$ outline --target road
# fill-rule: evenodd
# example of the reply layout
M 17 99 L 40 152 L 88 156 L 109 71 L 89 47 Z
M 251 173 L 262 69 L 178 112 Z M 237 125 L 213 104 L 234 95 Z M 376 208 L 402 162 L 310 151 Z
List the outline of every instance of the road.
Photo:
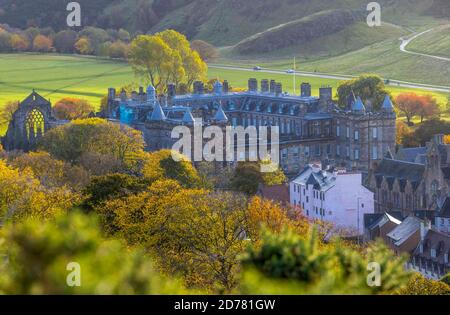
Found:
M 435 29 L 433 28 L 431 29 L 430 29 L 414 35 L 408 38 L 400 38 L 401 42 L 400 46 L 400 50 L 405 53 L 416 55 L 423 56 L 439 60 L 448 61 L 450 61 L 450 58 L 421 53 L 406 50 L 407 45 L 412 41 L 417 38 L 427 33 L 428 33 Z
M 440 92 L 450 93 L 450 87 L 444 86 L 432 85 L 389 79 L 389 84 L 387 85 L 393 86 L 411 88 Z M 287 74 L 286 70 L 270 69 L 263 69 L 256 71 L 252 68 L 240 67 L 231 65 L 213 64 L 209 64 L 209 67 L 215 69 L 231 70 L 238 71 L 256 72 L 277 74 L 294 75 L 292 74 Z M 329 79 L 344 80 L 348 80 L 359 76 L 353 75 L 346 75 L 325 73 L 313 72 L 299 71 L 295 71 L 297 76 L 311 77 L 315 77 Z

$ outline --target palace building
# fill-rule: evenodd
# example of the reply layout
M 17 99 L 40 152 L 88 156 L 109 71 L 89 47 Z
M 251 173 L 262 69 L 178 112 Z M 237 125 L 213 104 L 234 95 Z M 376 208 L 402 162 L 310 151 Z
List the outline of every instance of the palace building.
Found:
M 263 126 L 279 128 L 280 165 L 288 175 L 296 175 L 309 163 L 319 161 L 324 165 L 332 165 L 354 170 L 368 170 L 374 163 L 381 162 L 384 154 L 395 147 L 395 129 L 396 115 L 390 100 L 387 95 L 381 109 L 376 111 L 365 105 L 359 97 L 351 96 L 345 109 L 338 107 L 332 100 L 333 92 L 331 87 L 320 87 L 318 96 L 312 96 L 310 83 L 301 83 L 301 95 L 291 95 L 282 91 L 282 85 L 272 80 L 261 80 L 260 84 L 253 78 L 248 80 L 248 90 L 244 92 L 231 92 L 227 81 L 215 83 L 212 92 L 206 94 L 203 82 L 195 82 L 191 94 L 177 95 L 175 85 L 169 85 L 167 95 L 159 98 L 151 85 L 146 90 L 142 88 L 130 94 L 110 88 L 106 110 L 98 115 L 111 121 L 126 124 L 142 132 L 147 150 L 152 151 L 172 147 L 177 140 L 171 137 L 172 128 L 180 125 L 192 127 L 200 118 L 204 126 L 234 127 Z M 21 103 L 10 124 L 6 136 L 1 140 L 6 150 L 29 150 L 37 141 L 49 128 L 68 122 L 56 120 L 52 115 L 50 103 L 34 92 Z

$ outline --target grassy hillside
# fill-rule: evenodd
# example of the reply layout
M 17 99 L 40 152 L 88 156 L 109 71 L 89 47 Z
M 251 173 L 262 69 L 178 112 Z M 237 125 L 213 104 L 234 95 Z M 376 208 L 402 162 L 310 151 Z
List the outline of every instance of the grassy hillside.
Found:
M 413 40 L 407 47 L 408 50 L 423 53 L 445 57 L 450 57 L 450 24 L 448 24 L 437 28 Z
M 360 49 L 369 45 L 389 39 L 396 39 L 407 33 L 405 30 L 392 24 L 384 23 L 378 29 L 367 27 L 366 23 L 360 21 L 356 21 L 342 27 L 334 32 L 330 32 L 319 34 L 320 30 L 314 26 L 318 21 L 322 15 L 319 13 L 313 21 L 313 29 L 310 33 L 304 27 L 305 19 L 310 21 L 311 17 L 300 20 L 301 22 L 297 26 L 301 28 L 296 34 L 305 34 L 305 38 L 298 39 L 286 47 L 270 50 L 263 54 L 257 44 L 270 45 L 270 37 L 277 36 L 276 33 L 285 32 L 285 27 L 270 30 L 245 40 L 234 47 L 228 48 L 222 50 L 222 56 L 234 59 L 251 58 L 264 58 L 273 59 L 282 56 L 291 57 L 296 56 L 299 58 L 319 58 L 335 56 Z M 278 42 L 279 47 L 288 42 Z M 276 45 L 278 40 L 271 44 Z

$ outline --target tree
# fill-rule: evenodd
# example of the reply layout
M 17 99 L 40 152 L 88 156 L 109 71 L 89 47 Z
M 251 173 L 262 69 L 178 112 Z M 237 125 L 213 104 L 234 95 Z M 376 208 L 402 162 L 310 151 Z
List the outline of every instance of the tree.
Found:
M 192 49 L 189 42 L 184 35 L 172 30 L 165 30 L 165 31 L 155 34 L 164 40 L 174 52 L 179 54 L 181 58 L 181 62 L 183 71 L 178 70 L 174 70 L 180 74 L 179 76 L 174 75 L 171 79 L 176 84 L 184 83 L 190 87 L 195 80 L 202 80 L 206 77 L 207 69 L 207 65 L 201 58 L 198 52 Z M 184 72 L 185 78 L 183 78 L 182 72 Z
M 28 41 L 32 43 L 37 36 L 40 35 L 41 32 L 40 32 L 39 28 L 35 27 L 29 27 L 24 31 L 24 35 L 25 35 Z
M 392 252 L 382 243 L 373 244 L 363 253 L 348 247 L 337 241 L 325 247 L 321 247 L 318 241 L 317 234 L 314 230 L 305 237 L 300 236 L 286 229 L 282 234 L 265 233 L 261 244 L 257 246 L 251 246 L 243 258 L 243 273 L 241 285 L 241 293 L 246 294 L 391 294 L 404 287 L 411 276 L 405 272 L 403 266 L 407 257 L 394 257 Z M 381 281 L 380 286 L 369 286 L 367 282 L 369 271 L 367 271 L 369 262 L 375 262 L 379 263 Z
M 236 286 L 239 267 L 238 255 L 242 253 L 247 243 L 245 239 L 245 200 L 242 196 L 229 193 L 209 193 L 204 190 L 182 188 L 175 180 L 160 180 L 153 183 L 146 192 L 121 199 L 112 199 L 97 209 L 108 232 L 125 237 L 130 244 L 144 244 L 149 251 L 155 253 L 162 269 L 169 274 L 182 274 L 188 287 L 201 287 L 213 292 L 229 292 Z
M 40 182 L 43 186 L 49 189 L 61 187 L 65 187 L 74 191 L 79 191 L 85 187 L 89 182 L 89 176 L 86 170 L 79 166 L 75 166 L 65 162 L 52 158 L 48 152 L 30 152 L 18 156 L 12 160 L 10 164 L 14 167 L 23 172 L 27 169 L 31 170 L 33 174 Z
M 27 168 L 22 171 L 8 166 L 4 161 L 0 160 L 0 224 L 12 220 L 16 221 L 31 216 L 37 218 L 43 218 L 47 219 L 53 217 L 59 213 L 64 213 L 80 201 L 80 196 L 63 187 L 59 188 L 46 189 L 34 175 L 31 170 Z
M 60 100 L 54 105 L 53 110 L 55 115 L 58 119 L 65 120 L 71 120 L 82 119 L 90 117 L 95 111 L 94 107 L 87 101 L 83 99 L 80 99 L 67 97 Z
M 260 184 L 271 186 L 281 184 L 285 182 L 286 178 L 282 170 L 278 167 L 272 172 L 262 173 L 260 163 L 270 163 L 267 161 L 263 161 L 259 163 L 251 162 L 239 162 L 235 170 L 234 175 L 231 181 L 232 188 L 238 191 L 243 192 L 250 195 L 254 195 L 257 191 Z
M 202 79 L 206 76 L 207 66 L 201 59 L 200 55 L 196 51 L 192 50 L 189 43 L 184 35 L 172 30 L 167 30 L 152 36 L 148 35 L 143 35 L 139 36 L 132 42 L 130 56 L 129 60 L 136 74 L 151 82 L 156 89 L 162 92 L 165 91 L 168 83 L 175 83 L 178 87 L 185 86 L 190 87 L 195 80 Z
M 87 38 L 89 41 L 89 45 L 92 51 L 95 55 L 99 55 L 99 49 L 101 45 L 102 44 L 106 42 L 111 40 L 110 36 L 108 34 L 105 30 L 98 28 L 89 26 L 84 28 L 79 32 L 79 37 L 83 38 Z
M 13 48 L 12 49 L 11 40 L 11 34 L 5 31 L 1 32 L 0 33 L 0 52 L 4 52 L 3 53 L 7 52 L 11 52 Z
M 19 106 L 19 101 L 8 101 L 4 106 L 0 108 L 0 125 L 7 126 L 12 119 L 14 114 L 17 110 Z
M 408 93 L 403 93 L 397 96 L 396 101 L 397 106 L 398 110 L 404 114 L 407 120 L 408 125 L 411 125 L 411 120 L 412 118 L 420 113 L 422 109 L 422 99 L 417 94 L 410 92 Z
M 89 39 L 85 37 L 81 37 L 75 44 L 75 48 L 80 54 L 87 55 L 93 53 L 93 51 L 94 51 L 92 47 Z
M 219 55 L 217 50 L 214 46 L 207 42 L 202 40 L 195 40 L 191 42 L 191 46 L 193 50 L 197 51 L 201 57 L 204 61 L 211 61 L 215 60 L 218 56 Z
M 30 218 L 19 224 L 6 226 L 0 238 L 0 252 L 8 257 L 8 262 L 0 264 L 0 294 L 126 294 L 179 294 L 188 293 L 178 282 L 161 276 L 140 247 L 126 248 L 119 240 L 106 240 L 102 238 L 96 219 L 76 212 L 62 216 L 58 216 L 55 220 L 44 222 Z M 68 286 L 66 279 L 77 280 L 74 268 L 67 272 L 67 267 L 76 268 L 81 267 L 81 286 Z M 77 264 L 69 265 L 72 261 Z
M 279 204 L 269 200 L 265 200 L 259 197 L 253 197 L 248 204 L 247 213 L 247 223 L 248 229 L 247 233 L 251 240 L 255 243 L 260 240 L 264 230 L 276 234 L 280 234 L 288 227 L 300 235 L 307 235 L 309 228 L 309 221 L 297 211 L 292 211 L 292 209 L 285 209 Z
M 164 91 L 166 87 L 164 86 L 171 64 L 173 56 L 172 55 L 172 51 L 168 45 L 160 38 L 155 36 L 141 35 L 134 39 L 131 45 L 129 60 L 136 75 L 141 77 L 148 81 L 160 92 Z
M 105 202 L 112 199 L 117 199 L 140 193 L 146 190 L 150 183 L 146 180 L 135 176 L 124 174 L 119 174 L 109 174 L 102 176 L 93 177 L 89 185 L 84 189 L 83 193 L 87 197 L 84 202 L 84 208 L 90 211 L 91 210 Z
M 143 160 L 143 164 L 142 173 L 144 178 L 152 182 L 162 179 L 174 179 L 184 187 L 199 187 L 201 180 L 196 170 L 193 166 L 192 163 L 179 153 L 169 150 L 162 150 L 146 154 Z M 172 156 L 177 156 L 176 161 Z
M 405 123 L 399 120 L 397 120 L 396 125 L 396 144 L 399 145 L 404 145 L 405 142 L 408 136 L 410 136 L 412 132 L 410 127 Z
M 74 52 L 74 48 L 77 41 L 78 36 L 76 32 L 72 30 L 64 30 L 57 33 L 54 38 L 54 46 L 57 51 L 61 53 L 72 53 Z
M 118 32 L 118 39 L 122 41 L 122 42 L 129 43 L 131 40 L 131 36 L 129 32 L 128 31 L 121 28 Z
M 425 121 L 416 128 L 413 133 L 410 134 L 410 138 L 409 136 L 404 137 L 403 145 L 407 146 L 425 146 L 427 142 L 431 140 L 434 135 L 439 134 L 450 134 L 450 122 L 434 118 L 429 120 Z
M 375 75 L 363 75 L 358 78 L 351 80 L 345 81 L 339 84 L 337 93 L 338 95 L 338 102 L 341 107 L 344 108 L 347 106 L 349 98 L 352 92 L 353 92 L 355 96 L 359 96 L 363 101 L 366 105 L 370 105 L 375 110 L 380 109 L 384 99 L 386 95 L 389 95 L 388 91 L 386 90 L 384 82 L 379 76 Z
M 17 34 L 13 34 L 11 37 L 10 42 L 11 40 L 11 46 L 13 50 L 19 52 L 23 52 L 29 49 L 30 44 L 27 38 L 21 35 Z
M 129 45 L 126 44 L 120 40 L 113 43 L 109 46 L 108 54 L 110 58 L 121 58 L 123 59 L 128 57 L 129 51 Z
M 450 286 L 444 282 L 427 279 L 420 274 L 416 272 L 410 280 L 405 288 L 401 289 L 398 293 L 404 295 L 450 295 Z
M 437 117 L 440 113 L 440 109 L 435 98 L 431 95 L 427 94 L 429 95 L 425 95 L 421 96 L 421 109 L 419 113 L 421 119 L 421 123 L 423 122 L 424 118 L 426 118 Z
M 39 52 L 49 52 L 53 50 L 53 41 L 48 37 L 43 35 L 40 35 L 36 36 L 33 42 L 33 50 Z
M 81 120 L 75 120 L 68 124 L 54 128 L 47 132 L 43 137 L 39 145 L 44 150 L 50 153 L 54 157 L 72 163 L 81 165 L 94 175 L 103 175 L 110 172 L 131 171 L 137 169 L 137 164 L 143 152 L 143 139 L 140 132 L 127 126 L 123 126 L 97 118 L 92 118 Z M 104 168 L 109 165 L 112 168 Z

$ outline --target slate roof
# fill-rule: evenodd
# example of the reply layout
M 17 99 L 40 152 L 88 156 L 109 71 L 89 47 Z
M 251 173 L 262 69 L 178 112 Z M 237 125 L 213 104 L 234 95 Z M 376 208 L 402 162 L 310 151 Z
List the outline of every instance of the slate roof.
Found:
M 261 185 L 258 191 L 258 193 L 261 197 L 278 202 L 279 202 L 284 205 L 288 205 L 290 200 L 289 195 L 289 186 L 285 184 L 281 184 L 279 185 L 267 186 Z
M 383 110 L 388 111 L 393 111 L 393 105 L 389 96 L 387 95 L 386 95 L 383 102 L 382 107 Z
M 413 183 L 418 184 L 422 180 L 425 169 L 425 165 L 421 164 L 403 161 L 387 159 L 383 159 L 377 168 L 374 173 L 378 187 L 381 183 L 383 177 L 387 178 L 389 185 L 393 184 L 394 179 L 402 180 L 406 179 Z
M 429 229 L 424 239 L 421 243 L 422 245 L 423 253 L 420 253 L 420 246 L 418 246 L 413 254 L 447 266 L 450 266 L 450 262 L 445 263 L 444 256 L 446 254 L 450 255 L 450 235 L 445 234 L 432 229 Z M 436 252 L 436 257 L 431 257 L 431 249 L 434 249 Z
M 415 162 L 418 155 L 425 155 L 428 148 L 424 147 L 418 147 L 414 148 L 400 148 L 396 156 L 397 159 L 400 160 L 414 163 Z
M 356 100 L 357 101 L 353 103 L 352 108 L 353 111 L 357 111 L 360 112 L 365 111 L 365 107 L 362 101 L 362 99 L 358 96 Z
M 439 210 L 438 216 L 441 217 L 450 218 L 450 196 L 447 196 L 442 206 Z
M 219 108 L 216 113 L 214 119 L 216 121 L 220 121 L 218 122 L 224 121 L 228 121 L 228 118 L 223 110 L 222 106 L 220 104 Z
M 159 103 L 160 102 L 157 102 L 155 107 L 150 118 L 150 120 L 155 121 L 161 121 L 166 120 L 166 117 Z
M 391 212 L 389 213 L 386 212 L 382 213 L 370 213 L 364 214 L 364 227 L 370 230 L 376 227 L 377 226 L 381 226 L 385 224 L 386 222 L 390 221 L 398 224 L 402 223 L 400 219 L 402 218 L 401 212 Z
M 300 174 L 300 175 L 292 181 L 295 183 L 300 184 L 313 185 L 314 189 L 318 190 L 325 191 L 329 189 L 335 185 L 336 180 L 336 176 L 332 173 L 326 171 L 318 170 L 314 170 L 311 166 L 307 166 Z
M 190 110 L 187 110 L 184 115 L 182 120 L 184 124 L 185 123 L 194 123 L 195 121 L 195 120 Z
M 387 234 L 387 237 L 391 238 L 396 246 L 400 246 L 407 240 L 416 232 L 421 229 L 420 228 L 421 220 L 415 217 L 411 216 L 409 216 L 400 224 L 395 227 L 392 231 Z

